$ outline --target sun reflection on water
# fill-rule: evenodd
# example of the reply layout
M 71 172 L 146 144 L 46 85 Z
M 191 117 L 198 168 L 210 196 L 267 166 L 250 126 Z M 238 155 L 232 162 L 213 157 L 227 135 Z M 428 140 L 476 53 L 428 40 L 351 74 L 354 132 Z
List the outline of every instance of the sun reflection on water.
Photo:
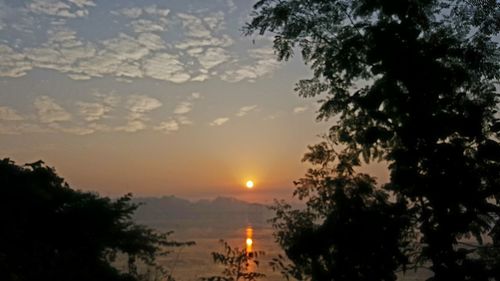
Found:
M 251 226 L 248 226 L 246 229 L 246 242 L 245 240 L 246 247 L 246 251 L 247 253 L 251 253 L 253 250 L 253 230 Z

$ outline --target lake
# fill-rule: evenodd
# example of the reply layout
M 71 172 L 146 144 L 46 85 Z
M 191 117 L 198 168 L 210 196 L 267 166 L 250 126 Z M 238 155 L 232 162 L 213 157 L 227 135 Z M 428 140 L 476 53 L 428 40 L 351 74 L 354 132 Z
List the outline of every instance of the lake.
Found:
M 212 228 L 208 227 L 198 228 L 193 227 L 184 229 L 177 229 L 171 238 L 178 241 L 195 241 L 197 245 L 185 247 L 175 249 L 170 255 L 160 260 L 172 273 L 176 280 L 181 281 L 187 281 L 196 280 L 200 277 L 209 276 L 212 274 L 220 274 L 222 267 L 213 263 L 211 252 L 217 251 L 221 252 L 224 249 L 219 239 L 224 239 L 231 247 L 247 248 L 247 251 L 264 251 L 265 255 L 258 258 L 260 264 L 256 271 L 267 274 L 265 280 L 273 281 L 282 279 L 279 273 L 273 272 L 271 268 L 268 264 L 271 259 L 282 252 L 274 241 L 271 227 L 255 227 L 248 225 L 243 225 L 239 228 Z
M 266 254 L 258 259 L 260 261 L 260 265 L 256 270 L 267 275 L 260 280 L 271 281 L 285 280 L 278 272 L 274 272 L 268 264 L 271 259 L 283 253 L 279 246 L 274 241 L 273 234 L 273 229 L 269 226 L 261 226 L 255 227 L 248 225 L 243 225 L 239 228 L 220 228 L 202 227 L 200 228 L 192 227 L 176 230 L 172 237 L 176 241 L 186 241 L 191 240 L 196 242 L 196 245 L 187 247 L 177 248 L 172 254 L 167 257 L 160 259 L 160 262 L 169 269 L 176 280 L 181 281 L 185 281 L 198 280 L 199 277 L 205 277 L 214 274 L 220 274 L 223 268 L 214 264 L 210 253 L 214 251 L 222 251 L 223 247 L 219 240 L 223 239 L 233 247 L 243 248 L 247 247 L 247 238 L 252 240 L 252 251 L 264 251 Z M 430 273 L 421 271 L 417 272 L 409 271 L 404 276 L 400 276 L 399 280 L 410 281 L 422 281 L 430 277 Z

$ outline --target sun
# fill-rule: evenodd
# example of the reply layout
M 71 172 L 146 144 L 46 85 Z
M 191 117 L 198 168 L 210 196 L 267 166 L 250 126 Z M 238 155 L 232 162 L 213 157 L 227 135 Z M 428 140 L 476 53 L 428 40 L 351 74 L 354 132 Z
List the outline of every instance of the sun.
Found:
M 252 180 L 248 180 L 246 183 L 246 187 L 249 189 L 253 188 L 254 186 L 254 182 Z

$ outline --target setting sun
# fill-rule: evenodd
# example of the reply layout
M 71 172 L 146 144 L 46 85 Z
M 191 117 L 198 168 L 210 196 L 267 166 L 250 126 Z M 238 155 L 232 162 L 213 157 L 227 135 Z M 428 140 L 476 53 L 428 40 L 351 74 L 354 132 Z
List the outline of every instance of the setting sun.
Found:
M 249 190 L 250 189 L 254 187 L 254 185 L 253 181 L 250 180 L 246 182 L 246 186 Z

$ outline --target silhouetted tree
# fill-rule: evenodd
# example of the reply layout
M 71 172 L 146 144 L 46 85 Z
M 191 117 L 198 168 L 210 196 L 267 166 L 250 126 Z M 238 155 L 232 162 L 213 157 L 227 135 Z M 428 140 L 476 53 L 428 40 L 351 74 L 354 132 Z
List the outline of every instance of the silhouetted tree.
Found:
M 157 233 L 151 229 L 134 223 L 130 217 L 138 206 L 131 203 L 131 195 L 127 195 L 115 200 L 92 193 L 72 190 L 65 181 L 41 161 L 23 166 L 18 166 L 9 159 L 2 159 L 0 163 L 0 280 L 17 281 L 48 280 L 57 281 L 100 280 L 104 281 L 123 280 L 173 280 L 155 261 L 156 256 L 168 253 L 168 247 L 186 245 L 166 239 L 169 234 Z M 124 256 L 128 262 L 128 272 L 121 272 L 112 265 L 117 256 Z M 154 269 L 154 276 L 151 271 L 143 272 L 137 269 L 138 263 Z
M 304 159 L 321 166 L 332 162 L 333 169 L 313 168 L 297 185 L 296 195 L 307 200 L 307 210 L 299 211 L 279 206 L 276 220 L 277 238 L 294 264 L 292 273 L 321 280 L 326 276 L 332 280 L 392 280 L 397 264 L 428 265 L 434 274 L 431 280 L 500 280 L 497 248 L 499 235 L 500 155 L 497 83 L 500 76 L 500 59 L 497 36 L 500 30 L 500 9 L 498 1 L 403 0 L 262 0 L 255 3 L 253 18 L 246 28 L 247 33 L 274 33 L 274 47 L 280 60 L 287 59 L 298 49 L 313 71 L 313 78 L 299 81 L 296 89 L 301 97 L 321 97 L 318 120 L 338 119 L 326 137 L 334 146 L 322 144 L 311 147 L 311 153 Z M 355 172 L 362 159 L 366 161 L 387 161 L 390 172 L 390 182 L 376 190 L 373 179 Z M 355 272 L 359 268 L 369 272 L 369 267 L 378 268 L 379 279 Z M 309 252 L 304 243 L 323 245 L 322 252 Z M 388 252 L 370 247 L 367 239 L 380 244 Z M 380 254 L 382 265 L 364 255 Z M 356 249 L 356 243 L 363 243 L 365 248 Z M 353 243 L 346 246 L 344 236 Z M 410 244 L 412 236 L 417 243 Z M 391 235 L 382 238 L 386 231 Z
M 218 275 L 200 278 L 200 281 L 255 281 L 266 276 L 265 274 L 251 270 L 252 265 L 257 267 L 259 265 L 258 256 L 265 253 L 261 251 L 253 251 L 248 253 L 246 249 L 232 248 L 225 240 L 219 240 L 223 246 L 223 252 L 212 252 L 213 261 L 217 264 L 222 264 L 224 268 L 221 275 Z

